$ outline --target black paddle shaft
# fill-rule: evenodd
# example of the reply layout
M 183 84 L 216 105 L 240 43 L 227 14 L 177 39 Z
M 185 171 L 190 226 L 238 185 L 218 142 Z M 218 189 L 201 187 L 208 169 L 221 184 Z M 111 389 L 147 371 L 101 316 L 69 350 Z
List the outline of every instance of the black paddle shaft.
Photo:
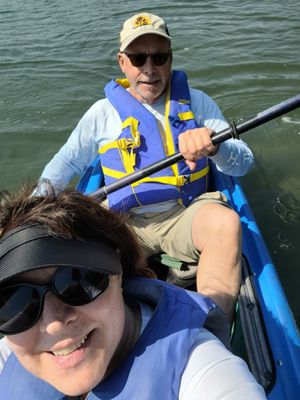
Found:
M 271 107 L 257 114 L 255 117 L 248 120 L 237 125 L 233 122 L 231 123 L 229 127 L 219 132 L 212 135 L 212 141 L 215 146 L 231 138 L 239 139 L 239 135 L 263 124 L 295 109 L 300 107 L 300 94 L 297 95 Z M 151 175 L 184 159 L 181 153 L 178 152 L 135 172 L 122 178 L 115 182 L 107 186 L 102 187 L 96 191 L 90 194 L 90 196 L 95 198 L 99 201 L 103 201 L 107 196 L 109 194 Z

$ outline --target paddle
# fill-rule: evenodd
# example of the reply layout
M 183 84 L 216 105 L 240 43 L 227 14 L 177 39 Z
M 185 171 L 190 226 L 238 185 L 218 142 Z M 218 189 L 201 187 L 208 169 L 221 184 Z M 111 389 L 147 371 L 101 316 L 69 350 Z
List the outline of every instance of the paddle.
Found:
M 212 141 L 214 145 L 222 143 L 230 138 L 234 138 L 238 139 L 239 135 L 261 125 L 286 113 L 300 107 L 300 94 L 298 94 L 259 113 L 254 117 L 238 125 L 236 125 L 233 121 L 228 128 L 217 133 L 214 133 L 212 137 Z M 181 152 L 176 153 L 148 166 L 122 178 L 115 182 L 107 186 L 104 186 L 89 195 L 100 201 L 104 200 L 108 194 L 116 191 L 124 187 L 140 180 L 171 165 L 184 159 Z

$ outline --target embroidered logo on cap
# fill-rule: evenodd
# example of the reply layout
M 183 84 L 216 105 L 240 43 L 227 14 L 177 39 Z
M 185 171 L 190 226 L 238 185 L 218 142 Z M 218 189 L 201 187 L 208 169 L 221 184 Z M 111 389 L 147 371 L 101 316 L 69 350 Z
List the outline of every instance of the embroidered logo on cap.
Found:
M 134 27 L 138 27 L 146 25 L 151 25 L 151 20 L 148 16 L 142 15 L 141 15 L 137 17 L 134 22 Z

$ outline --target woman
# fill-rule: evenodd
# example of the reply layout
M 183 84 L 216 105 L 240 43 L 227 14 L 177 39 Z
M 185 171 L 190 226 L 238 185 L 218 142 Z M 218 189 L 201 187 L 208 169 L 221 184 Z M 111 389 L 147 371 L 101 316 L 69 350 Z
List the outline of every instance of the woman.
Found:
M 44 197 L 32 197 L 30 187 L 16 196 L 3 192 L 0 205 L 0 333 L 6 337 L 1 340 L 2 370 L 0 376 L 0 393 L 6 400 L 23 399 L 144 399 L 210 399 L 214 398 L 239 399 L 265 399 L 264 391 L 256 382 L 241 359 L 232 355 L 215 336 L 204 327 L 218 311 L 210 299 L 154 279 L 153 273 L 146 267 L 134 234 L 121 217 L 101 207 L 93 200 L 73 191 L 58 194 L 50 193 Z

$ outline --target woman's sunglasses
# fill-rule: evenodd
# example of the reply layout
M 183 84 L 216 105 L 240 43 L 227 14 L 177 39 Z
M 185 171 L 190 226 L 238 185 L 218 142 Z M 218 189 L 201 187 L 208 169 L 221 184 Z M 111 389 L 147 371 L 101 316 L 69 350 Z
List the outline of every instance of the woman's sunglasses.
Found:
M 166 64 L 169 58 L 171 53 L 169 51 L 165 53 L 159 52 L 151 54 L 141 53 L 131 54 L 133 53 L 128 53 L 124 52 L 125 55 L 129 58 L 132 65 L 136 67 L 142 67 L 145 63 L 149 56 L 155 66 L 162 66 Z
M 0 333 L 4 335 L 8 335 L 20 333 L 29 329 L 35 325 L 41 316 L 43 309 L 45 296 L 48 291 L 52 292 L 61 300 L 65 303 L 72 306 L 81 306 L 90 303 L 107 289 L 109 282 L 108 275 L 90 270 L 70 267 L 59 267 L 49 282 L 45 284 L 21 283 L 16 283 L 4 288 L 0 289 Z

